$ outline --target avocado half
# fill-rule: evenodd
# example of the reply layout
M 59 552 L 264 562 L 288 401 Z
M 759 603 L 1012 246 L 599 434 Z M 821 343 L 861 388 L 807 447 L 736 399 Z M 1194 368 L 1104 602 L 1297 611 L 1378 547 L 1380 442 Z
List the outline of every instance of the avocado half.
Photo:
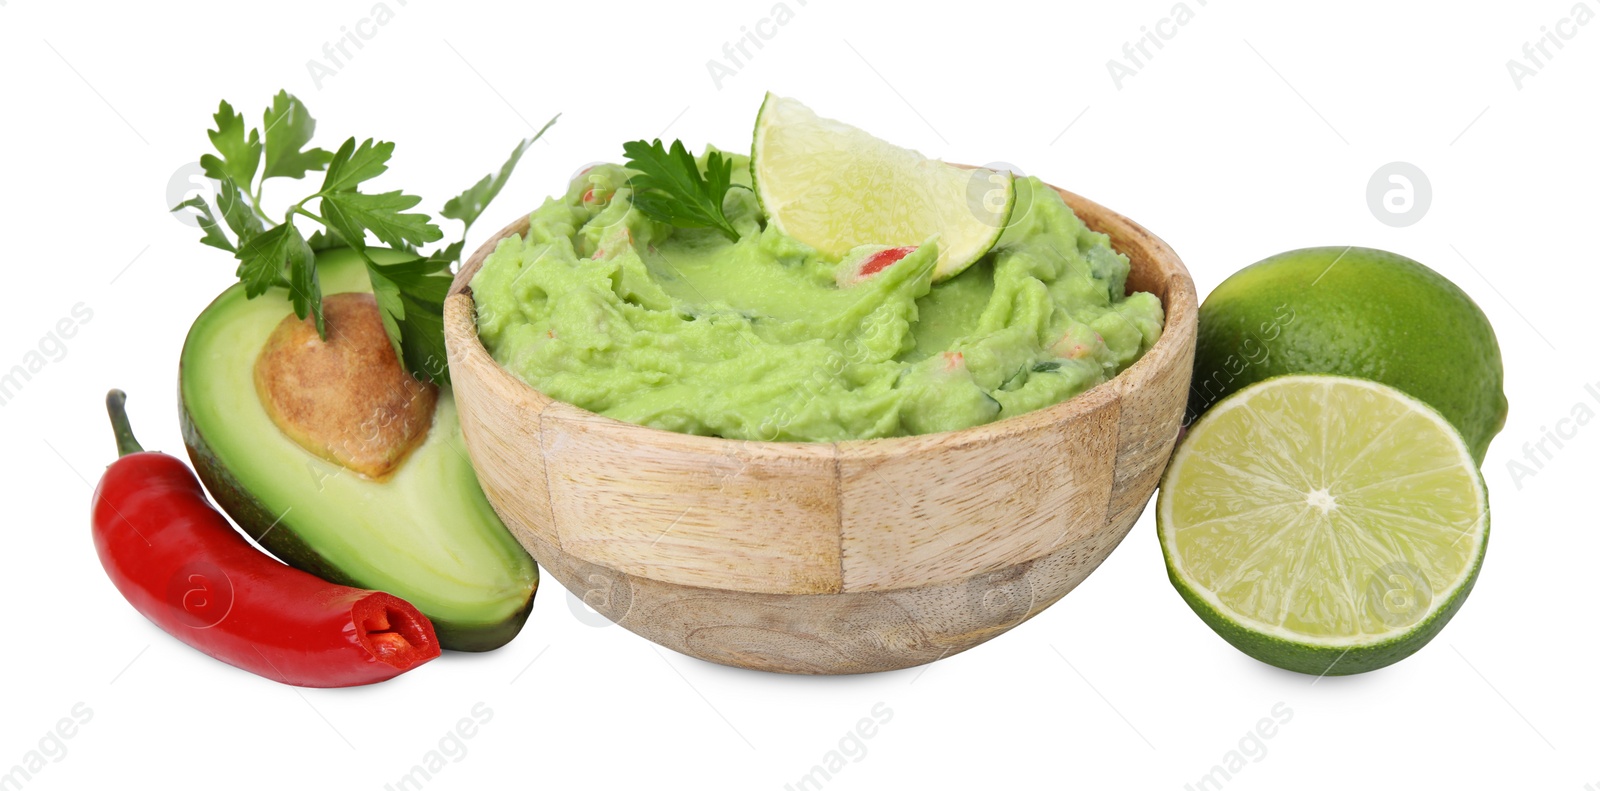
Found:
M 190 458 L 210 494 L 245 532 L 284 562 L 333 582 L 390 593 L 412 603 L 433 621 L 442 648 L 486 652 L 515 638 L 529 615 L 539 576 L 534 561 L 503 525 L 483 494 L 465 448 L 453 398 L 448 387 L 441 388 L 430 433 L 393 475 L 381 482 L 362 477 L 303 449 L 278 428 L 261 404 L 253 379 L 254 363 L 267 338 L 292 308 L 288 300 L 270 294 L 250 300 L 240 284 L 223 292 L 193 323 L 183 347 L 180 368 L 180 420 Z M 324 294 L 371 290 L 364 264 L 353 250 L 328 250 L 317 254 L 318 271 Z M 386 263 L 406 257 L 390 250 L 371 250 L 374 259 Z

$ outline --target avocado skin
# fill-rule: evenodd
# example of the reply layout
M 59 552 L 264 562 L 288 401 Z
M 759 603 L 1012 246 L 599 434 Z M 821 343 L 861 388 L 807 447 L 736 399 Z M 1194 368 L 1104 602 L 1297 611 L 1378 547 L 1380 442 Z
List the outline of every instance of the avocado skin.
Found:
M 337 565 L 310 547 L 298 534 L 289 520 L 280 521 L 250 494 L 249 490 L 232 475 L 211 450 L 202 433 L 192 419 L 179 387 L 179 414 L 182 433 L 192 463 L 206 489 L 222 509 L 252 538 L 285 563 L 333 583 L 361 588 L 366 587 L 340 570 Z M 505 645 L 519 633 L 530 614 L 538 585 L 536 569 L 534 583 L 523 606 L 511 617 L 495 623 L 471 623 L 431 619 L 442 648 L 456 651 L 477 652 L 490 651 Z
M 281 520 L 260 502 L 227 467 L 216 454 L 193 418 L 183 392 L 186 367 L 180 360 L 177 397 L 181 431 L 194 469 L 208 492 L 218 505 L 246 534 L 286 564 L 334 583 L 360 588 L 371 588 L 341 570 L 336 562 L 313 549 L 299 534 L 291 517 Z M 442 649 L 467 652 L 484 652 L 499 648 L 517 636 L 530 614 L 538 587 L 539 569 L 533 564 L 531 581 L 526 600 L 518 610 L 504 619 L 490 622 L 440 619 L 429 615 Z M 237 285 L 221 293 L 195 320 L 201 322 Z

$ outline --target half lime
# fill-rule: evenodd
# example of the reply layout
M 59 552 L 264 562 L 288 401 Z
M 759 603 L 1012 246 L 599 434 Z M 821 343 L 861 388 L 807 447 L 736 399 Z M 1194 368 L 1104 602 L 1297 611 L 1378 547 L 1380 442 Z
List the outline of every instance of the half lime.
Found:
M 1157 508 L 1158 532 L 1172 583 L 1200 617 L 1230 643 L 1252 657 L 1281 668 L 1314 675 L 1359 673 L 1389 665 L 1421 649 L 1457 611 L 1474 583 L 1486 549 L 1489 526 L 1487 492 L 1471 452 L 1459 433 L 1436 410 L 1396 389 L 1366 380 L 1325 375 L 1288 375 L 1256 383 L 1222 400 L 1193 425 L 1164 473 Z

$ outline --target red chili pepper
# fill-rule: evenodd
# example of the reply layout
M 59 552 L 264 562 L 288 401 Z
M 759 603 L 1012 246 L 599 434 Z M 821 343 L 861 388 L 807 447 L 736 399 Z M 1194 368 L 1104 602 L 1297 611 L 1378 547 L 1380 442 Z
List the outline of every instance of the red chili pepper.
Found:
M 112 389 L 106 399 L 121 458 L 110 465 L 95 492 L 92 505 L 92 532 L 100 560 L 115 586 L 138 611 L 174 637 L 221 661 L 282 683 L 310 687 L 345 687 L 384 681 L 441 655 L 432 623 L 408 602 L 389 594 L 337 585 L 279 563 L 250 544 L 209 504 L 198 478 L 181 461 L 164 453 L 144 452 L 133 436 L 124 408 L 125 394 Z
M 903 246 L 905 247 L 890 248 L 875 253 L 864 262 L 861 268 L 860 276 L 865 277 L 875 274 L 902 259 L 915 250 L 917 246 Z

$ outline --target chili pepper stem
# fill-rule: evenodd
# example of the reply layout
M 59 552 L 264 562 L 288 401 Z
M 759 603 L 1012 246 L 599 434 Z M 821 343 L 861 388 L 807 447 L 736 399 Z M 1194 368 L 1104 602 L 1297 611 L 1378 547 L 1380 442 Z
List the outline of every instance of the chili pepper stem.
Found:
M 106 396 L 106 404 L 116 439 L 119 456 L 126 456 L 133 453 L 140 453 L 144 450 L 135 437 L 125 410 L 126 394 L 119 389 L 111 389 Z

